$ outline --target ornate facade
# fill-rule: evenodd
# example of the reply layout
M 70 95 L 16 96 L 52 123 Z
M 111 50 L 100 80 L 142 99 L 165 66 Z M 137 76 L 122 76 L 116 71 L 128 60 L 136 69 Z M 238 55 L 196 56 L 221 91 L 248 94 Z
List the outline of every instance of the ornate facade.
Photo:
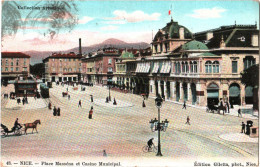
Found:
M 255 25 L 241 25 L 223 26 L 219 28 L 193 34 L 185 27 L 172 20 L 166 26 L 157 32 L 152 42 L 152 54 L 149 56 L 140 56 L 135 60 L 136 66 L 135 72 L 130 76 L 122 78 L 128 78 L 133 81 L 134 93 L 145 93 L 151 96 L 155 96 L 159 94 L 165 99 L 183 103 L 185 100 L 187 104 L 205 106 L 211 101 L 216 104 L 222 99 L 226 101 L 228 100 L 231 104 L 238 105 L 252 104 L 253 97 L 253 88 L 242 84 L 240 74 L 243 70 L 259 62 L 258 35 L 259 31 Z

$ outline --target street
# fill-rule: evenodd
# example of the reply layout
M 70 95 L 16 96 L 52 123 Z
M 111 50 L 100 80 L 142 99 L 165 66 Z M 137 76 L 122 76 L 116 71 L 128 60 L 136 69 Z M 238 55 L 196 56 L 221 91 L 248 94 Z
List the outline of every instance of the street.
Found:
M 20 157 L 36 157 L 40 158 L 51 157 L 103 157 L 103 150 L 106 150 L 108 157 L 155 157 L 156 153 L 144 153 L 141 148 L 146 145 L 148 140 L 153 137 L 155 138 L 154 143 L 157 145 L 158 132 L 151 132 L 149 121 L 158 117 L 158 111 L 155 105 L 153 97 L 145 101 L 146 107 L 142 108 L 142 97 L 138 95 L 120 93 L 115 91 L 111 91 L 111 104 L 106 104 L 105 100 L 108 95 L 108 88 L 99 86 L 86 87 L 86 91 L 81 91 L 81 85 L 78 90 L 73 90 L 73 86 L 69 86 L 70 101 L 67 97 L 62 97 L 62 92 L 66 92 L 67 84 L 63 87 L 54 85 L 50 90 L 50 100 L 53 106 L 60 107 L 61 111 L 61 116 L 53 117 L 53 110 L 47 109 L 47 102 L 45 108 L 37 107 L 34 109 L 25 109 L 14 110 L 5 105 L 9 99 L 3 99 L 3 92 L 7 92 L 13 89 L 11 85 L 2 88 L 1 117 L 1 123 L 12 129 L 16 117 L 21 124 L 32 122 L 38 119 L 42 121 L 37 126 L 38 133 L 31 133 L 32 128 L 27 130 L 28 135 L 2 137 L 1 142 L 2 159 Z M 166 132 L 161 132 L 161 144 L 163 157 L 174 158 L 199 158 L 201 159 L 209 157 L 218 158 L 218 157 L 243 158 L 247 157 L 257 159 L 258 155 L 258 143 L 250 142 L 232 142 L 221 139 L 219 135 L 225 134 L 240 133 L 242 121 L 247 122 L 246 118 L 239 118 L 235 116 L 206 113 L 204 109 L 189 107 L 188 105 L 187 110 L 182 109 L 182 105 L 169 102 L 164 102 L 161 109 L 161 120 L 169 119 L 169 126 Z M 88 114 L 92 105 L 94 109 L 93 119 L 88 119 Z M 189 116 L 191 125 L 185 124 L 187 116 Z M 119 105 L 112 105 L 114 97 Z M 90 96 L 92 94 L 94 98 L 94 103 L 91 103 Z M 77 106 L 80 99 L 82 103 L 82 108 Z M 254 125 L 258 126 L 258 120 L 254 120 Z

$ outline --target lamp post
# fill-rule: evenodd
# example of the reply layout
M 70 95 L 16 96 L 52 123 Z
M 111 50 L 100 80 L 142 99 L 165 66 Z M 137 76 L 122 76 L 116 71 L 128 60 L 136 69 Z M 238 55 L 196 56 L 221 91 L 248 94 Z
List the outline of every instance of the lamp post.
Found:
M 158 151 L 156 155 L 157 156 L 163 156 L 161 152 L 160 134 L 160 131 L 164 131 L 165 132 L 168 126 L 169 121 L 166 118 L 165 121 L 160 122 L 160 108 L 162 107 L 162 103 L 163 101 L 161 97 L 160 98 L 160 94 L 155 100 L 155 104 L 158 109 L 158 121 L 155 117 L 154 121 L 153 118 L 150 122 L 149 121 L 152 132 L 157 131 L 158 131 Z
M 110 85 L 108 85 L 109 89 L 109 101 L 111 101 L 110 90 Z

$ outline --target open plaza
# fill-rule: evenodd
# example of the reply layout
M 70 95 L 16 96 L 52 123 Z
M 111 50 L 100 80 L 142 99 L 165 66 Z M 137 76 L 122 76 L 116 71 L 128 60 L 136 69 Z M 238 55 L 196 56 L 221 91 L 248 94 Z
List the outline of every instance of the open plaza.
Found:
M 18 136 L 11 134 L 1 138 L 1 155 L 3 160 L 8 160 L 9 157 L 21 159 L 22 158 L 62 158 L 103 157 L 103 150 L 106 150 L 107 156 L 111 158 L 143 158 L 156 157 L 156 153 L 152 152 L 145 153 L 142 149 L 147 143 L 148 139 L 154 138 L 155 145 L 157 145 L 158 139 L 158 131 L 152 132 L 149 123 L 151 119 L 158 118 L 158 110 L 155 105 L 155 98 L 149 98 L 145 100 L 146 107 L 142 106 L 143 97 L 139 95 L 111 91 L 111 101 L 108 103 L 105 102 L 109 92 L 108 87 L 96 86 L 91 87 L 85 86 L 85 91 L 82 91 L 81 85 L 76 86 L 60 85 L 53 84 L 53 88 L 50 88 L 50 98 L 45 99 L 29 97 L 28 104 L 17 104 L 15 99 L 3 98 L 3 93 L 11 92 L 14 88 L 11 83 L 6 87 L 2 87 L 1 110 L 1 122 L 9 128 L 13 127 L 16 118 L 19 118 L 19 123 L 24 124 L 40 120 L 41 124 L 37 125 L 37 132 L 32 133 L 31 129 L 27 130 L 27 135 L 23 134 Z M 238 117 L 232 109 L 230 114 L 215 114 L 206 112 L 206 109 L 202 107 L 193 107 L 187 106 L 187 109 L 182 109 L 182 104 L 174 103 L 170 101 L 164 101 L 161 110 L 161 121 L 166 119 L 170 122 L 166 132 L 161 131 L 161 149 L 164 158 L 170 158 L 175 160 L 189 158 L 201 159 L 225 157 L 254 159 L 251 162 L 257 162 L 258 152 L 258 138 L 252 138 L 245 134 L 241 134 L 241 123 L 252 119 L 254 126 L 258 126 L 258 117 L 242 113 L 242 117 Z M 61 116 L 53 116 L 53 111 L 48 108 L 49 103 L 54 107 L 59 107 L 61 111 Z M 88 119 L 88 112 L 93 105 L 93 119 Z M 69 100 L 67 96 L 63 97 L 62 95 L 68 88 Z M 111 105 L 115 97 L 118 105 Z M 190 119 L 190 125 L 186 124 L 187 115 Z M 82 107 L 78 106 L 79 99 L 82 103 Z M 90 95 L 93 95 L 93 102 L 91 102 Z

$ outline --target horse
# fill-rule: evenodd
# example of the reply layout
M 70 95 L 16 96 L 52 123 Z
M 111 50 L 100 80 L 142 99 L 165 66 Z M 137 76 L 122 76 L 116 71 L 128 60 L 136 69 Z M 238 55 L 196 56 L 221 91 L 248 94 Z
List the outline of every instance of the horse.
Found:
M 38 123 L 41 124 L 40 120 L 37 120 L 32 123 L 28 123 L 24 124 L 25 128 L 25 133 L 27 136 L 27 131 L 26 133 L 27 129 L 32 128 L 33 128 L 32 132 L 33 134 L 33 130 L 36 129 L 36 131 L 38 134 L 37 129 L 37 125 Z

